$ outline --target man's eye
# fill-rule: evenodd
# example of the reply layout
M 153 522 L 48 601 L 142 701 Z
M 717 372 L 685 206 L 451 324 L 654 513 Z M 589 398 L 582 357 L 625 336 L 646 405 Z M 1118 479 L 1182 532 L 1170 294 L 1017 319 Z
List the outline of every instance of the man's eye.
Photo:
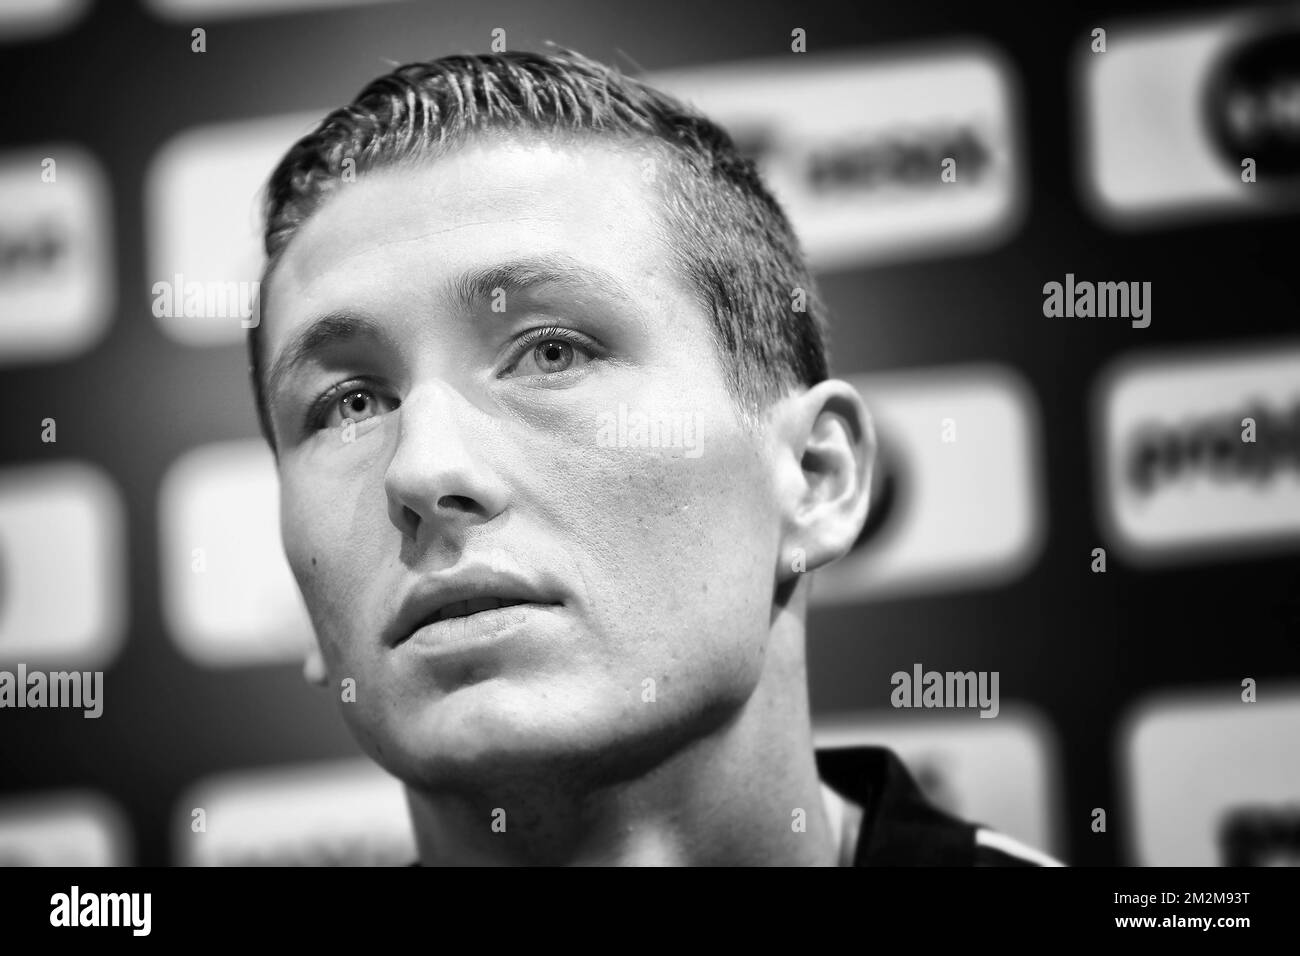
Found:
M 587 345 L 585 337 L 569 329 L 552 328 L 535 330 L 524 335 L 518 344 L 519 356 L 508 371 L 522 375 L 544 375 L 560 373 L 582 365 L 591 360 L 593 349 Z
M 538 370 L 542 372 L 557 372 L 566 370 L 573 365 L 576 357 L 576 350 L 572 344 L 561 340 L 551 339 L 534 346 L 532 350 L 531 357 Z
M 338 427 L 347 419 L 357 423 L 398 407 L 397 401 L 383 397 L 372 388 L 358 387 L 354 384 L 337 387 L 323 395 L 313 410 L 310 420 L 311 427 L 317 430 L 325 428 Z

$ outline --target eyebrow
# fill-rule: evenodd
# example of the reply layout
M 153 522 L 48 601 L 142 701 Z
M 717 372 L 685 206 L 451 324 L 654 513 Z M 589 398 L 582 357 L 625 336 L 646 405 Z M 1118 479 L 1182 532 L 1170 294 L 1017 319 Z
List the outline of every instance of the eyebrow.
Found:
M 501 289 L 507 297 L 553 286 L 574 293 L 589 293 L 618 305 L 631 306 L 634 300 L 630 292 L 611 274 L 563 255 L 546 255 L 521 258 L 469 270 L 451 279 L 444 289 L 445 297 L 468 314 L 485 301 L 492 301 Z M 331 347 L 357 340 L 388 342 L 390 337 L 384 327 L 372 319 L 345 309 L 328 313 L 314 320 L 293 336 L 272 365 L 267 380 L 267 400 L 273 403 L 285 379 L 294 371 Z
M 564 255 L 543 255 L 516 259 L 481 268 L 469 270 L 451 280 L 447 290 L 449 299 L 468 313 L 485 300 L 492 300 L 500 289 L 507 295 L 522 293 L 546 286 L 556 286 L 571 292 L 591 292 L 602 298 L 624 305 L 633 304 L 632 294 L 613 276 L 607 272 Z
M 388 339 L 387 332 L 379 324 L 368 318 L 346 311 L 334 311 L 318 318 L 294 335 L 274 362 L 268 375 L 266 392 L 269 402 L 273 403 L 285 379 L 300 366 L 306 364 L 320 353 L 334 346 L 361 339 L 382 342 Z

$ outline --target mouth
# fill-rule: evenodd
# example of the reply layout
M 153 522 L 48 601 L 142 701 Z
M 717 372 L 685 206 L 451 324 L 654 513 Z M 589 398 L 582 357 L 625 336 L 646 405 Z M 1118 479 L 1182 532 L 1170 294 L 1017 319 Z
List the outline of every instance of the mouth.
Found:
M 495 642 L 509 634 L 539 624 L 561 605 L 520 599 L 486 597 L 455 602 L 447 605 L 420 621 L 401 643 L 412 645 L 429 653 Z
M 515 631 L 524 625 L 556 626 L 550 619 L 563 605 L 563 591 L 545 578 L 530 576 L 518 571 L 495 569 L 479 562 L 469 562 L 452 571 L 425 576 L 409 591 L 386 631 L 386 642 L 390 647 L 410 642 L 428 646 L 486 640 L 493 636 Z
M 417 623 L 415 630 L 430 624 L 450 619 L 465 617 L 500 608 L 537 603 L 525 598 L 516 599 L 510 598 L 484 597 L 453 602 L 442 607 Z

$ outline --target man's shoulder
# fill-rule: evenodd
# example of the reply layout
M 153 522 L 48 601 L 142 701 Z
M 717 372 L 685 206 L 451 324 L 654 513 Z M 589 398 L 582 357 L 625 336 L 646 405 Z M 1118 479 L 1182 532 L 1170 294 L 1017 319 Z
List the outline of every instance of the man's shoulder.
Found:
M 1060 862 L 1008 835 L 976 822 L 963 820 L 935 806 L 925 796 L 901 760 L 887 747 L 866 746 L 821 749 L 815 753 L 822 781 L 863 809 L 854 857 L 854 866 L 1061 866 Z

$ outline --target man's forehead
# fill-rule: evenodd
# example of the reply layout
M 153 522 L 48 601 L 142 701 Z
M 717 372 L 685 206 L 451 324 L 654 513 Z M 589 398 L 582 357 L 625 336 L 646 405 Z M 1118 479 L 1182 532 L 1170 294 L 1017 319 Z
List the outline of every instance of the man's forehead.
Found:
M 630 144 L 620 148 L 598 142 L 561 144 L 539 139 L 496 139 L 470 142 L 440 157 L 372 171 L 340 185 L 291 240 L 275 275 L 278 284 L 302 289 L 343 272 L 377 276 L 422 261 L 427 269 L 453 263 L 464 254 L 489 252 L 512 258 L 532 254 L 595 252 L 623 261 L 631 271 L 643 272 L 646 255 L 660 250 L 657 193 L 646 179 L 641 148 Z

